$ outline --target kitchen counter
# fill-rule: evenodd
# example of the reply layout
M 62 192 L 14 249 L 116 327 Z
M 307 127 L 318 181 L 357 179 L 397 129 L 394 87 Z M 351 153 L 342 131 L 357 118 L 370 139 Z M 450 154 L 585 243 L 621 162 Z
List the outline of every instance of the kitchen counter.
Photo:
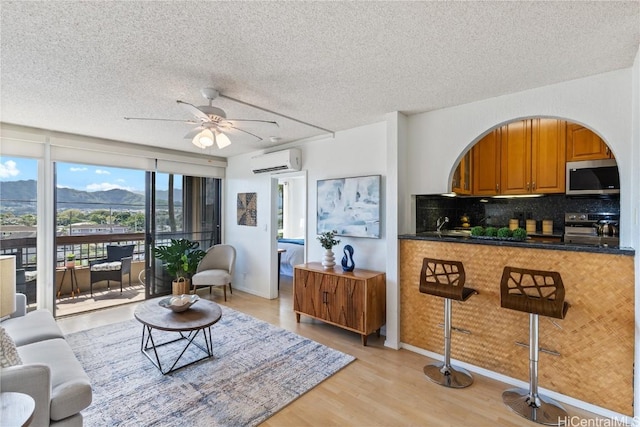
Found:
M 563 242 L 551 241 L 558 238 L 562 235 L 549 235 L 549 241 L 539 240 L 541 235 L 534 235 L 535 239 L 529 239 L 525 241 L 487 239 L 471 237 L 469 233 L 456 230 L 446 230 L 440 233 L 434 231 L 412 234 L 400 235 L 398 239 L 405 240 L 417 240 L 449 242 L 495 246 L 528 248 L 539 249 L 546 249 L 564 251 L 625 255 L 634 256 L 636 251 L 632 248 L 594 246 L 571 244 Z
M 580 246 L 576 245 L 472 239 L 468 237 L 439 237 L 432 235 L 409 235 L 400 237 L 400 339 L 403 345 L 441 354 L 444 346 L 442 329 L 438 325 L 442 323 L 442 299 L 421 293 L 419 287 L 422 262 L 425 257 L 461 261 L 464 265 L 467 286 L 479 292 L 463 303 L 456 303 L 453 312 L 453 327 L 471 331 L 470 335 L 452 332 L 452 358 L 522 381 L 528 381 L 528 349 L 516 343 L 528 343 L 529 317 L 526 313 L 500 308 L 500 281 L 505 266 L 555 271 L 561 275 L 570 307 L 565 320 L 540 318 L 540 346 L 555 353 L 540 353 L 539 386 L 626 415 L 633 415 L 633 366 L 635 324 L 634 319 L 634 261 L 634 250 Z

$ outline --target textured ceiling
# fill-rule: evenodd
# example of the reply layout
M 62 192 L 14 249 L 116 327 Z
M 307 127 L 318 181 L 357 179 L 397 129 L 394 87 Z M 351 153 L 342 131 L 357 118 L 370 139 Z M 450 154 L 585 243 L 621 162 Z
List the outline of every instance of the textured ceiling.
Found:
M 178 99 L 205 106 L 200 88 L 211 86 L 230 96 L 330 130 L 338 131 L 382 120 L 386 112 L 399 111 L 409 114 L 438 109 L 631 66 L 640 44 L 640 2 L 211 2 L 141 2 L 100 2 L 96 1 L 14 2 L 1 0 L 0 120 L 4 122 L 194 152 L 202 152 L 183 138 L 192 126 L 175 122 L 125 121 L 123 116 L 186 119 L 192 118 L 174 102 Z M 232 137 L 234 144 L 222 150 L 207 150 L 212 155 L 225 157 L 276 145 L 268 137 L 280 137 L 279 144 L 327 133 L 220 97 L 213 105 L 224 109 L 230 118 L 277 120 L 279 128 L 252 126 L 250 130 L 264 137 L 264 142 L 242 135 Z

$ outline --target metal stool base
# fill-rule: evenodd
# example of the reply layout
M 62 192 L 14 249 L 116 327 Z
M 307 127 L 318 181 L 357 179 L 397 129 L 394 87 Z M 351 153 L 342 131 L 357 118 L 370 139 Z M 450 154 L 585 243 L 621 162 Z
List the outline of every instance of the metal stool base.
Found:
M 563 407 L 553 400 L 545 396 L 537 395 L 538 405 L 531 401 L 529 391 L 521 388 L 514 388 L 503 392 L 502 396 L 504 404 L 514 412 L 523 417 L 537 423 L 545 425 L 554 426 L 565 425 L 568 418 L 568 414 Z
M 424 373 L 429 380 L 440 385 L 451 388 L 464 388 L 470 386 L 473 382 L 473 378 L 468 371 L 460 367 L 455 367 L 450 365 L 446 367 L 443 362 L 439 362 L 432 364 L 426 365 L 423 370 Z

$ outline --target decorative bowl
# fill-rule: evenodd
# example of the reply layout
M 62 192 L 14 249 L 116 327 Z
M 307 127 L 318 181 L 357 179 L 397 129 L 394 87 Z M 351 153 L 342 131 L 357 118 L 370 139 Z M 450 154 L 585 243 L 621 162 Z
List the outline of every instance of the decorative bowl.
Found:
M 175 312 L 182 312 L 188 309 L 200 299 L 198 295 L 189 295 L 183 294 L 169 297 L 161 299 L 158 304 L 163 307 L 171 310 Z

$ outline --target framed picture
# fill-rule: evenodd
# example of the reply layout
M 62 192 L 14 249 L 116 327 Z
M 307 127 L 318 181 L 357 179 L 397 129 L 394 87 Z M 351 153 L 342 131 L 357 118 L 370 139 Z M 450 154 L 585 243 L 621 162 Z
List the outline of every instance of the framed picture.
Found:
M 359 237 L 380 238 L 380 195 L 381 175 L 376 175 L 367 176 L 321 180 L 317 181 L 317 234 L 337 229 L 337 235 Z
M 237 219 L 238 225 L 251 226 L 257 226 L 257 193 L 238 193 L 237 198 Z

